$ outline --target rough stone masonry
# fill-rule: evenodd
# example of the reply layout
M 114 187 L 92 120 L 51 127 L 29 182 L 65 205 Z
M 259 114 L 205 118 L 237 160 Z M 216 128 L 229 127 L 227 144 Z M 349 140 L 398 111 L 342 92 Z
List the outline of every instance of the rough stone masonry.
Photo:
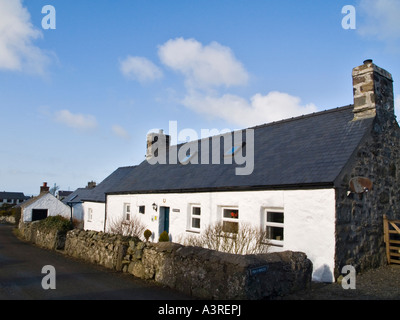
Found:
M 136 238 L 113 235 L 101 232 L 77 230 L 68 231 L 65 246 L 65 254 L 101 265 L 114 270 L 130 273 L 136 277 L 143 279 L 152 280 L 198 298 L 207 299 L 263 299 L 286 294 L 307 288 L 311 284 L 312 264 L 304 253 L 287 251 L 280 253 L 274 253 L 259 255 L 237 255 L 219 252 L 198 247 L 187 247 L 179 244 L 168 242 L 153 243 L 149 242 L 143 242 Z
M 348 167 L 338 179 L 336 214 L 337 222 L 336 238 L 335 277 L 340 276 L 343 265 L 352 265 L 360 272 L 371 268 L 375 268 L 386 264 L 385 244 L 383 237 L 383 215 L 387 215 L 388 219 L 400 219 L 400 129 L 394 113 L 393 82 L 391 74 L 385 70 L 373 64 L 372 60 L 366 60 L 363 65 L 353 69 L 354 102 L 354 122 L 365 119 L 374 118 L 371 132 L 366 136 L 353 155 Z M 354 177 L 365 177 L 371 180 L 373 184 L 372 189 L 360 194 L 348 194 L 349 181 Z

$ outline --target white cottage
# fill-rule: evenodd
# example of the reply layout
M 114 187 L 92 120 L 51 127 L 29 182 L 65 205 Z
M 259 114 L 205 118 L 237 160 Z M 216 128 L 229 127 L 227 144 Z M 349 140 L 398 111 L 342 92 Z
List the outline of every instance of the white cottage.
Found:
M 106 193 L 111 189 L 135 167 L 130 166 L 119 168 L 116 170 L 99 184 L 97 186 L 94 182 L 89 182 L 87 188 L 79 188 L 65 198 L 63 202 L 71 207 L 73 212 L 73 216 L 83 221 L 83 229 L 97 231 L 105 231 L 105 207 Z
M 40 188 L 40 194 L 24 202 L 20 205 L 21 211 L 21 220 L 24 222 L 31 222 L 45 219 L 49 216 L 55 216 L 60 215 L 64 217 L 69 219 L 71 217 L 71 213 L 70 208 L 59 200 L 49 192 L 49 188 L 46 182 Z
M 173 242 L 189 234 L 201 234 L 208 225 L 221 220 L 225 227 L 235 231 L 241 222 L 247 222 L 267 230 L 274 251 L 289 250 L 305 252 L 313 264 L 313 280 L 328 282 L 334 281 L 344 265 L 352 264 L 358 271 L 382 265 L 385 258 L 382 221 L 383 214 L 399 219 L 400 131 L 394 113 L 392 77 L 388 72 L 378 67 L 370 60 L 366 60 L 363 65 L 353 69 L 354 104 L 347 106 L 272 123 L 179 145 L 170 146 L 171 137 L 161 133 L 148 135 L 147 159 L 137 166 L 125 171 L 123 177 L 106 192 L 105 207 L 105 231 L 112 219 L 121 218 L 128 220 L 135 216 L 151 230 L 156 241 L 162 231 L 167 231 Z M 359 175 L 372 183 L 361 189 L 354 188 L 353 181 Z

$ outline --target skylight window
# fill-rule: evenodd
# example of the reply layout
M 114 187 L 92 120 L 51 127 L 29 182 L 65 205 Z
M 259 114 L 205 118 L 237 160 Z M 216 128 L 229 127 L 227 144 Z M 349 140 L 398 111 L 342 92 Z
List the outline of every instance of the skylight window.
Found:
M 185 165 L 189 163 L 192 158 L 198 153 L 196 152 L 191 153 L 190 150 L 188 152 L 183 159 L 179 159 L 180 163 Z
M 235 155 L 238 151 L 242 149 L 243 146 L 245 146 L 245 142 L 243 142 L 243 143 L 239 145 L 235 145 L 227 151 L 226 151 L 224 155 L 225 157 L 229 157 Z

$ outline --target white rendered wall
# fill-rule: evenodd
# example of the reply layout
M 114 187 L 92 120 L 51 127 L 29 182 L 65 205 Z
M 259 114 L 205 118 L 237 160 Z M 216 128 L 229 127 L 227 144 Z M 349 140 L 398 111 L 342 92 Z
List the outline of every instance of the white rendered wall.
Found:
M 335 237 L 335 225 L 336 221 L 335 206 L 335 189 L 324 189 L 326 190 L 288 191 L 285 192 L 285 249 L 296 251 L 303 251 L 313 263 L 313 281 L 334 282 L 334 277 Z
M 81 206 L 81 210 L 83 211 L 84 221 L 84 229 L 87 230 L 100 231 L 104 231 L 104 227 L 105 207 L 105 203 L 91 202 L 84 202 Z M 90 220 L 89 214 L 89 210 L 91 209 L 92 211 L 92 217 Z
M 48 209 L 48 216 L 53 216 L 60 215 L 70 219 L 71 214 L 70 207 L 66 205 L 49 193 L 47 193 L 23 209 L 23 222 L 32 222 L 32 209 Z
M 195 234 L 189 230 L 189 218 L 191 204 L 201 205 L 201 230 L 213 223 L 222 219 L 222 207 L 237 207 L 239 211 L 239 221 L 251 223 L 255 226 L 264 226 L 266 209 L 284 211 L 284 236 L 283 247 L 271 247 L 272 251 L 281 251 L 288 250 L 305 252 L 314 265 L 313 280 L 328 282 L 334 281 L 333 275 L 335 242 L 335 189 L 319 189 L 317 190 L 270 191 L 226 192 L 175 194 L 109 195 L 107 199 L 107 208 L 106 229 L 110 220 L 121 218 L 124 212 L 124 204 L 128 202 L 131 206 L 131 214 L 139 218 L 153 234 L 152 241 L 158 241 L 159 234 L 160 207 L 170 207 L 169 235 L 172 241 L 178 242 L 187 235 Z M 146 209 L 145 214 L 139 214 L 139 207 L 144 205 Z M 152 207 L 153 203 L 157 205 L 157 212 Z

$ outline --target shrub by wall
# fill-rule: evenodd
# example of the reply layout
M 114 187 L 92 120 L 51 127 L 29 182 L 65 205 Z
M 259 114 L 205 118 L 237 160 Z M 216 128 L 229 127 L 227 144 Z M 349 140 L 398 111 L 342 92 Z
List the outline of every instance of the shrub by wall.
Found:
M 43 220 L 32 222 L 24 223 L 21 218 L 19 225 L 19 233 L 20 237 L 26 241 L 32 242 L 39 246 L 47 249 L 56 250 L 62 250 L 64 249 L 67 231 L 71 230 L 72 226 L 69 220 L 60 216 L 52 216 Z

